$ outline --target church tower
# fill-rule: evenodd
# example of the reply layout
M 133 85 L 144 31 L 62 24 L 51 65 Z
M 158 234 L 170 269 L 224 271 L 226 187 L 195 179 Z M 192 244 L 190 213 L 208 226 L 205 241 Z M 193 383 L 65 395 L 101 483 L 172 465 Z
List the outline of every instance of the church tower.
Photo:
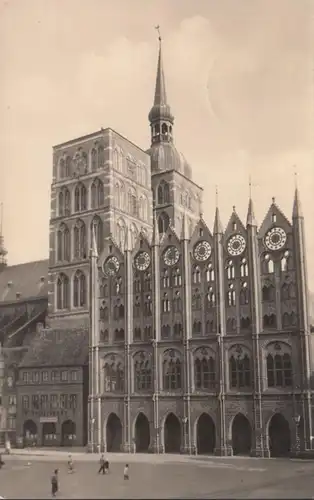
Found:
M 154 101 L 148 117 L 151 130 L 151 146 L 148 152 L 151 158 L 152 185 L 154 206 L 156 211 L 158 227 L 160 235 L 164 234 L 170 225 L 176 230 L 176 234 L 180 235 L 184 216 L 186 217 L 190 237 L 202 211 L 202 188 L 192 181 L 192 169 L 182 154 L 176 148 L 174 142 L 174 117 L 167 99 L 162 52 L 162 41 L 159 35 L 159 50 Z

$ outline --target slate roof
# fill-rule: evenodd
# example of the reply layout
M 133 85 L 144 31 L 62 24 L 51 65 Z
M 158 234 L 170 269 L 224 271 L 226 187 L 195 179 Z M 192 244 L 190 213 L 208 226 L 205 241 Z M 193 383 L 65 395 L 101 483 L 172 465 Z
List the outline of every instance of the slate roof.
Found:
M 88 364 L 88 350 L 89 346 L 88 329 L 83 328 L 68 330 L 48 329 L 37 333 L 22 361 L 20 367 L 29 367 L 78 366 L 82 366 Z
M 0 274 L 0 303 L 16 302 L 26 300 L 32 298 L 47 296 L 48 294 L 48 260 L 42 260 L 40 261 L 30 262 L 6 267 Z M 17 300 L 16 293 L 20 293 L 20 296 Z

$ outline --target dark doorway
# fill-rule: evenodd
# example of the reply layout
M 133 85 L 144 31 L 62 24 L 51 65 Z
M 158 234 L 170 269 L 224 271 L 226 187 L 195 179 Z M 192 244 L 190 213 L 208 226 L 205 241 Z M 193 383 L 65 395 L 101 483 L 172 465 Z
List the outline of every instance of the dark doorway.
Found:
M 44 422 L 42 428 L 42 445 L 45 446 L 57 446 L 57 445 L 56 424 L 51 422 Z
M 24 445 L 27 446 L 33 446 L 33 445 L 37 444 L 38 434 L 38 432 L 36 423 L 32 420 L 26 420 L 23 425 L 23 429 Z
M 233 455 L 249 455 L 251 451 L 252 441 L 252 433 L 251 426 L 247 418 L 243 414 L 239 413 L 235 417 L 232 424 L 232 441 Z
M 202 413 L 197 422 L 197 454 L 213 454 L 215 447 L 215 425 L 211 417 L 206 413 Z
M 269 438 L 269 445 L 270 453 L 272 457 L 285 457 L 289 456 L 291 447 L 290 430 L 289 425 L 287 421 L 280 413 L 276 413 L 271 419 L 268 430 Z
M 61 432 L 62 436 L 61 437 L 61 445 L 69 447 L 70 446 L 75 446 L 76 444 L 76 423 L 71 420 L 67 420 L 63 422 Z
M 115 413 L 111 413 L 108 418 L 107 423 L 106 430 L 106 434 L 107 452 L 120 452 L 122 447 L 122 425 L 120 420 Z
M 180 453 L 181 449 L 181 427 L 179 419 L 171 412 L 167 417 L 164 424 L 164 445 L 166 453 Z
M 149 422 L 147 418 L 143 413 L 139 413 L 139 414 L 136 420 L 135 429 L 135 436 L 136 452 L 147 452 L 149 448 L 150 442 L 150 429 Z

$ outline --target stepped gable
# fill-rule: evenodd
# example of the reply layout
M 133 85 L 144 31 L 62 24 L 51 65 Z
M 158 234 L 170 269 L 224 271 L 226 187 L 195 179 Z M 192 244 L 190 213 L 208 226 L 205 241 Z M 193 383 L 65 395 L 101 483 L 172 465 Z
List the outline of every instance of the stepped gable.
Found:
M 32 298 L 48 296 L 48 260 L 40 260 L 6 267 L 0 274 L 0 303 L 20 301 Z M 15 295 L 18 293 L 20 294 L 19 298 Z
M 58 366 L 82 366 L 88 364 L 89 334 L 88 329 L 79 328 L 70 330 L 51 329 L 42 331 L 37 333 L 31 346 L 22 361 L 19 367 L 31 367 Z

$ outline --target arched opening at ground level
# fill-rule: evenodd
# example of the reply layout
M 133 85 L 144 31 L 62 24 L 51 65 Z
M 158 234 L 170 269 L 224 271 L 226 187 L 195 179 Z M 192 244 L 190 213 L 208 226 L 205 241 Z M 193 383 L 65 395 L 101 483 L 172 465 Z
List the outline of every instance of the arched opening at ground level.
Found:
M 38 431 L 36 423 L 32 420 L 28 420 L 24 422 L 23 427 L 23 434 L 24 442 L 25 446 L 32 446 L 33 444 L 37 444 L 38 435 Z
M 147 452 L 149 448 L 150 442 L 150 427 L 148 419 L 143 413 L 139 413 L 136 419 L 135 428 L 135 440 L 136 452 L 140 453 Z
M 62 423 L 61 432 L 61 445 L 67 447 L 71 446 L 75 446 L 76 442 L 76 426 L 75 422 L 69 419 L 70 420 L 67 420 Z
M 284 418 L 282 414 L 278 413 L 273 415 L 269 423 L 268 431 L 269 441 L 269 448 L 271 457 L 285 457 L 289 456 L 291 449 L 291 438 L 290 429 L 288 421 Z
M 232 443 L 233 455 L 249 455 L 251 451 L 252 443 L 252 431 L 251 426 L 249 421 L 243 414 L 239 413 L 234 418 L 232 424 Z
M 214 453 L 216 438 L 216 432 L 215 425 L 212 419 L 208 413 L 204 413 L 200 415 L 200 416 L 197 422 L 196 432 L 197 438 L 197 454 L 210 454 Z
M 57 439 L 56 424 L 53 422 L 44 422 L 42 428 L 42 445 L 45 446 L 56 446 L 57 444 Z
M 181 449 L 181 425 L 179 419 L 173 413 L 169 413 L 167 417 L 164 424 L 164 448 L 166 453 L 180 453 Z
M 121 422 L 119 418 L 115 413 L 111 413 L 108 418 L 106 426 L 106 436 L 107 452 L 120 452 L 122 448 L 122 426 Z

